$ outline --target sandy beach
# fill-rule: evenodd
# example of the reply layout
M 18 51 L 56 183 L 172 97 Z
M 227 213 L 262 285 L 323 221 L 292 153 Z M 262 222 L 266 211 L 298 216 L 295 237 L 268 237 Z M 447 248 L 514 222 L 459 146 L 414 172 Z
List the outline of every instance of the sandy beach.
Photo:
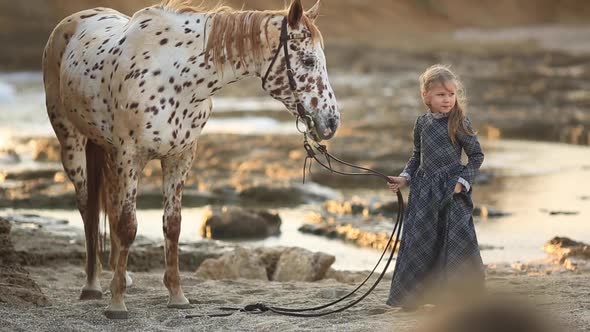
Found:
M 130 319 L 121 321 L 108 320 L 102 313 L 110 299 L 109 284 L 112 274 L 109 270 L 101 272 L 102 300 L 78 301 L 81 286 L 85 277 L 82 263 L 84 248 L 80 238 L 59 234 L 17 224 L 12 226 L 11 237 L 2 235 L 0 274 L 4 283 L 0 290 L 0 322 L 2 331 L 102 331 L 106 330 L 147 331 L 181 330 L 190 331 L 415 331 L 427 324 L 462 317 L 451 313 L 464 307 L 464 303 L 446 304 L 440 303 L 434 307 L 423 307 L 411 312 L 401 311 L 385 305 L 392 276 L 391 268 L 376 289 L 366 298 L 354 307 L 343 312 L 317 318 L 284 317 L 271 313 L 256 314 L 236 313 L 229 317 L 202 317 L 187 319 L 185 315 L 204 315 L 218 312 L 221 306 L 238 307 L 261 302 L 269 305 L 300 308 L 321 305 L 335 300 L 347 294 L 367 276 L 367 271 L 345 271 L 329 270 L 321 280 L 314 282 L 248 280 L 243 278 L 222 278 L 217 280 L 201 277 L 190 267 L 192 261 L 199 260 L 199 253 L 193 253 L 194 259 L 182 258 L 181 279 L 185 293 L 193 307 L 188 310 L 167 309 L 168 294 L 162 282 L 163 269 L 145 261 L 159 258 L 152 252 L 161 248 L 158 243 L 138 244 L 129 268 L 132 272 L 133 284 L 125 295 Z M 551 256 L 539 261 L 516 264 L 490 264 L 486 266 L 488 295 L 496 297 L 510 296 L 530 306 L 530 312 L 550 320 L 559 327 L 553 331 L 589 331 L 590 321 L 590 267 L 585 246 L 579 254 L 556 246 Z M 211 245 L 204 244 L 203 252 L 228 252 Z M 25 272 L 18 278 L 11 272 L 15 268 Z M 6 221 L 2 221 L 2 233 L 6 234 Z M 484 305 L 478 300 L 468 306 Z M 33 279 L 25 284 L 18 279 Z M 366 285 L 359 294 L 367 290 Z
M 130 316 L 127 321 L 111 321 L 102 314 L 107 303 L 108 291 L 102 301 L 78 301 L 79 287 L 83 278 L 83 268 L 71 266 L 30 268 L 31 275 L 38 283 L 52 304 L 44 307 L 37 307 L 0 304 L 2 327 L 3 331 L 28 331 L 32 330 L 55 331 L 100 331 L 105 330 L 150 331 L 176 330 L 187 331 L 413 331 L 446 309 L 437 307 L 432 311 L 424 309 L 409 313 L 394 311 L 384 304 L 391 278 L 385 278 L 372 294 L 355 307 L 344 312 L 318 318 L 304 318 L 284 317 L 269 313 L 257 315 L 238 313 L 230 317 L 185 319 L 185 315 L 218 312 L 216 308 L 220 306 L 239 306 L 262 301 L 266 303 L 296 307 L 317 305 L 332 301 L 347 293 L 354 285 L 325 280 L 313 283 L 293 282 L 284 283 L 241 280 L 216 281 L 199 279 L 189 272 L 181 274 L 185 291 L 194 308 L 190 310 L 174 310 L 166 308 L 167 293 L 161 282 L 163 272 L 133 273 L 134 285 L 127 294 L 127 304 Z M 516 295 L 535 302 L 539 310 L 550 313 L 563 320 L 562 331 L 588 331 L 590 324 L 590 286 L 588 280 L 590 273 L 557 273 L 549 275 L 518 275 L 505 273 L 489 273 L 487 283 L 490 292 Z M 103 288 L 107 288 L 110 273 L 104 272 L 102 276 Z

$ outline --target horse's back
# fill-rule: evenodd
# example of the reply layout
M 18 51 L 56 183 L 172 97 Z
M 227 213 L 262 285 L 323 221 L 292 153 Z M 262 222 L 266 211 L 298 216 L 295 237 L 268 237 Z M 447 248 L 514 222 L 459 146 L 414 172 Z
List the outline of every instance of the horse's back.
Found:
M 112 49 L 112 45 L 117 37 L 123 33 L 123 27 L 130 21 L 128 17 L 112 9 L 104 8 L 96 8 L 76 13 L 66 18 L 55 27 L 46 49 L 51 49 L 60 64 L 59 69 L 60 78 L 82 76 L 88 76 L 88 72 L 98 70 L 98 67 L 88 67 L 92 63 L 104 60 Z
M 121 147 L 146 151 L 153 158 L 181 152 L 191 147 L 199 135 L 211 111 L 210 95 L 203 77 L 199 78 L 194 73 L 189 76 L 179 63 L 196 62 L 201 46 L 196 43 L 201 32 L 186 33 L 185 19 L 172 31 L 170 26 L 176 15 L 167 11 L 148 8 L 139 11 L 131 18 L 109 9 L 98 8 L 77 13 L 63 20 L 55 29 L 48 43 L 44 64 L 46 94 L 59 96 L 60 109 L 52 111 L 48 102 L 49 117 L 64 119 L 78 132 L 104 148 Z M 179 48 L 177 40 L 168 42 L 173 35 L 192 47 Z M 165 32 L 171 36 L 159 36 Z
M 50 36 L 45 49 L 43 65 L 48 66 L 50 60 L 56 60 L 55 64 L 60 66 L 63 55 L 64 57 L 66 47 L 74 40 L 84 36 L 76 33 L 83 30 L 88 35 L 94 34 L 97 29 L 92 29 L 92 25 L 102 25 L 107 19 L 124 20 L 129 18 L 114 9 L 98 7 L 98 8 L 84 10 L 73 14 L 65 18 L 57 24 Z
M 57 117 L 61 119 L 67 119 L 74 127 L 87 137 L 103 137 L 96 125 L 106 120 L 105 115 L 101 116 L 97 111 L 99 107 L 97 97 L 101 94 L 102 84 L 105 80 L 102 70 L 114 42 L 108 39 L 117 39 L 117 35 L 121 34 L 129 18 L 115 10 L 107 8 L 96 8 L 78 12 L 63 19 L 54 29 L 46 45 L 43 61 L 43 69 L 45 86 L 48 102 L 47 108 L 51 119 Z M 95 114 L 83 114 L 91 112 Z

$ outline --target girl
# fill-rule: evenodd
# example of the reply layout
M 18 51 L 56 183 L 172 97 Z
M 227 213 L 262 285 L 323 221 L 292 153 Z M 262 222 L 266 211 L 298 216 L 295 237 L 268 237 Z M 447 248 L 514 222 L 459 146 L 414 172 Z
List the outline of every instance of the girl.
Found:
M 410 184 L 410 191 L 400 247 L 387 305 L 410 309 L 425 303 L 425 288 L 434 286 L 433 282 L 449 281 L 449 276 L 460 276 L 461 286 L 469 284 L 483 289 L 484 271 L 472 218 L 473 204 L 471 200 L 471 191 L 474 178 L 484 159 L 484 155 L 469 120 L 465 115 L 462 84 L 447 66 L 435 65 L 426 70 L 420 77 L 420 86 L 424 104 L 429 108 L 426 114 L 419 116 L 414 126 L 414 153 L 399 177 L 390 177 L 389 187 L 394 192 Z M 465 165 L 461 164 L 462 149 L 466 153 L 469 162 Z

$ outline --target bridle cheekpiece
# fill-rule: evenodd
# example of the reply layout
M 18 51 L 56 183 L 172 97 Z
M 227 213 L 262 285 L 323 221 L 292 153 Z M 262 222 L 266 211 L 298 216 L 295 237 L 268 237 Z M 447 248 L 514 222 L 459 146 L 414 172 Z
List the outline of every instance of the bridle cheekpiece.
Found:
M 296 124 L 297 130 L 304 134 L 308 133 L 317 140 L 316 135 L 312 133 L 312 128 L 314 128 L 314 123 L 312 117 L 306 113 L 299 94 L 297 90 L 297 85 L 295 79 L 295 74 L 292 68 L 289 53 L 288 43 L 290 40 L 311 38 L 312 34 L 308 32 L 296 33 L 288 33 L 288 20 L 286 16 L 282 21 L 280 41 L 270 64 L 265 74 L 262 79 L 262 86 L 263 90 L 266 90 L 266 84 L 271 71 L 275 64 L 282 49 L 284 53 L 286 69 L 290 90 L 294 98 L 296 104 L 297 116 Z M 299 128 L 300 120 L 304 121 L 307 128 L 306 132 Z

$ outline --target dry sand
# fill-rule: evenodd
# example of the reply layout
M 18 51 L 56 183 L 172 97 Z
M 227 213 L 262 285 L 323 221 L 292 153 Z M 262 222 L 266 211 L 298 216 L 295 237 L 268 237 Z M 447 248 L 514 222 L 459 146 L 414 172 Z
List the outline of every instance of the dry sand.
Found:
M 290 282 L 284 283 L 241 280 L 214 281 L 199 279 L 188 273 L 182 274 L 184 289 L 194 308 L 190 310 L 174 310 L 166 308 L 167 292 L 161 283 L 163 272 L 133 273 L 134 283 L 126 296 L 130 319 L 123 321 L 110 321 L 103 315 L 109 296 L 107 291 L 103 300 L 81 302 L 77 300 L 81 283 L 84 277 L 82 268 L 68 265 L 55 268 L 41 267 L 29 268 L 32 276 L 38 283 L 52 305 L 44 307 L 19 306 L 0 304 L 0 329 L 4 331 L 80 331 L 110 330 L 143 331 L 180 330 L 187 331 L 413 331 L 443 310 L 440 306 L 432 310 L 422 309 L 411 313 L 396 311 L 384 305 L 387 296 L 390 279 L 384 279 L 374 292 L 358 305 L 344 312 L 320 318 L 307 319 L 284 317 L 269 313 L 256 315 L 240 313 L 224 318 L 203 318 L 185 319 L 184 315 L 216 312 L 217 306 L 240 305 L 261 302 L 290 306 L 307 306 L 327 303 L 345 294 L 354 286 L 329 280 L 313 283 Z M 537 308 L 554 314 L 570 326 L 561 325 L 560 331 L 590 331 L 590 286 L 588 273 L 556 272 L 549 275 L 516 275 L 511 273 L 490 271 L 487 284 L 492 293 L 517 295 L 536 304 Z M 110 272 L 102 272 L 102 289 L 107 289 Z

